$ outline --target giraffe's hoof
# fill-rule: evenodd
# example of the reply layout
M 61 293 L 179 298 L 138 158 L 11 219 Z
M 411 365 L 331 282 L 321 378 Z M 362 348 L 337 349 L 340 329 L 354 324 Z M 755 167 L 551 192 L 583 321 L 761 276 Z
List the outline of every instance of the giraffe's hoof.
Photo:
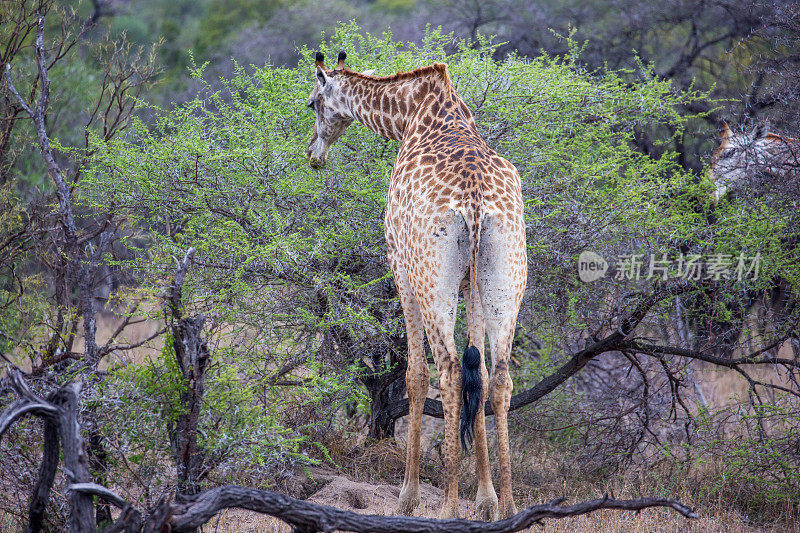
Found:
M 479 494 L 476 498 L 476 504 L 479 519 L 485 521 L 496 521 L 498 518 L 498 499 L 495 493 L 492 492 L 491 494 L 483 496 Z
M 510 499 L 506 502 L 501 501 L 499 505 L 499 519 L 503 520 L 517 514 L 517 510 L 514 500 Z
M 396 514 L 407 516 L 412 516 L 420 501 L 418 488 L 416 492 L 411 490 L 407 491 L 403 490 L 400 495 L 399 502 Z
M 440 519 L 459 519 L 459 506 L 457 500 L 453 502 L 445 502 L 439 512 L 438 517 Z

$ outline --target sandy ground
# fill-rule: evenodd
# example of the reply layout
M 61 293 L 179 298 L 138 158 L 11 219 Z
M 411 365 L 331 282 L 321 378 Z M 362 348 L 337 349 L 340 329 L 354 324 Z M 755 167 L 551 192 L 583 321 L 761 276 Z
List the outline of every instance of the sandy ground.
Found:
M 686 532 L 709 533 L 800 532 L 800 526 L 787 530 L 785 526 L 760 527 L 747 524 L 736 512 L 722 508 L 706 510 L 699 509 L 700 519 L 690 521 L 670 509 L 647 509 L 640 513 L 606 510 L 575 518 L 545 520 L 541 526 L 534 526 L 526 531 L 611 533 L 636 532 Z M 354 481 L 333 471 L 314 469 L 314 481 L 322 486 L 306 500 L 363 514 L 392 515 L 400 490 L 399 485 L 377 484 Z M 292 529 L 278 519 L 243 510 L 233 509 L 223 512 L 207 524 L 205 531 L 239 533 L 271 532 L 290 533 Z M 421 482 L 421 504 L 414 515 L 435 518 L 443 501 L 443 490 Z M 477 519 L 476 511 L 471 501 L 461 498 L 462 518 Z M 527 505 L 535 505 L 550 500 L 534 501 L 521 501 L 517 499 L 517 504 L 520 509 Z M 618 498 L 634 497 L 617 493 Z

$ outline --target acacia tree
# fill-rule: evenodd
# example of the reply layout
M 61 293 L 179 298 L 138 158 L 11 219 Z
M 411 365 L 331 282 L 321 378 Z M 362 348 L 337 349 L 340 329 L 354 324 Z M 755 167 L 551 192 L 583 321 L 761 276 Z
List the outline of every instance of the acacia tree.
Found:
M 484 39 L 479 46 L 461 45 L 451 53 L 451 37 L 432 31 L 419 46 L 359 34 L 354 26 L 342 26 L 323 50 L 346 49 L 353 69 L 377 68 L 381 74 L 446 60 L 455 84 L 478 118 L 478 124 L 490 144 L 513 161 L 523 177 L 527 213 L 530 274 L 519 334 L 538 337 L 543 357 L 519 379 L 519 386 L 534 386 L 516 398 L 518 408 L 550 393 L 602 354 L 614 353 L 641 375 L 634 393 L 640 396 L 656 370 L 668 385 L 673 405 L 679 405 L 686 359 L 697 359 L 748 373 L 741 365 L 776 363 L 761 351 L 793 336 L 794 315 L 789 312 L 749 360 L 712 358 L 694 348 L 715 342 L 712 333 L 680 337 L 688 322 L 704 319 L 684 310 L 677 321 L 676 310 L 699 298 L 712 302 L 713 313 L 725 314 L 729 291 L 767 286 L 778 273 L 792 279 L 794 266 L 782 250 L 780 218 L 770 226 L 756 209 L 738 218 L 720 211 L 710 223 L 707 184 L 681 169 L 677 153 L 666 151 L 658 158 L 636 150 L 640 127 L 659 123 L 680 136 L 689 119 L 680 111 L 708 96 L 680 91 L 642 66 L 638 83 L 630 85 L 631 72 L 590 74 L 579 66 L 580 48 L 568 43 L 568 57 L 492 60 L 497 48 Z M 377 398 L 402 374 L 403 343 L 399 308 L 385 260 L 381 221 L 387 179 L 397 146 L 353 126 L 347 131 L 325 171 L 311 171 L 303 157 L 312 117 L 302 111 L 312 79 L 303 66 L 286 70 L 267 66 L 248 76 L 243 69 L 218 92 L 209 91 L 185 105 L 160 113 L 155 129 L 138 125 L 131 137 L 100 146 L 91 185 L 99 205 L 112 202 L 155 231 L 143 273 L 155 280 L 168 267 L 170 255 L 183 246 L 197 246 L 199 271 L 192 282 L 192 302 L 253 339 L 240 353 L 263 368 L 262 385 L 295 388 L 308 383 L 308 370 L 341 383 L 357 378 L 369 386 L 377 369 L 388 377 L 372 389 L 372 416 L 390 422 L 405 412 L 404 404 Z M 638 255 L 638 260 L 696 254 L 763 259 L 759 279 L 730 279 L 701 271 L 696 280 L 673 268 L 659 273 L 682 284 L 637 279 L 621 265 L 602 281 L 586 285 L 575 278 L 577 255 L 588 248 L 611 260 Z M 638 336 L 664 333 L 664 343 L 640 342 Z M 631 450 L 646 435 L 649 423 L 638 426 Z M 651 398 L 637 399 L 638 409 L 649 410 Z M 791 371 L 797 362 L 779 361 Z M 426 413 L 440 412 L 432 401 Z
M 196 415 L 204 464 L 191 467 L 203 473 L 214 467 L 264 475 L 311 454 L 311 444 L 340 419 L 343 404 L 360 398 L 359 380 L 372 392 L 373 417 L 385 435 L 405 409 L 395 384 L 402 375 L 403 345 L 400 310 L 386 263 L 381 220 L 387 179 L 397 146 L 354 127 L 343 136 L 326 171 L 311 171 L 303 157 L 312 114 L 303 112 L 313 77 L 309 70 L 266 67 L 249 76 L 242 70 L 218 92 L 209 91 L 168 111 L 150 107 L 151 125 L 138 121 L 124 135 L 108 139 L 90 132 L 91 160 L 76 188 L 90 213 L 113 206 L 115 215 L 128 221 L 136 238 L 125 240 L 136 255 L 124 265 L 136 273 L 144 294 L 161 291 L 187 247 L 195 247 L 195 268 L 182 287 L 186 317 L 201 312 L 219 327 L 214 373 L 206 383 L 206 409 Z M 632 86 L 629 73 L 590 74 L 581 68 L 574 45 L 567 57 L 494 61 L 492 44 L 452 47 L 452 37 L 432 31 L 422 44 L 402 46 L 391 39 L 360 35 L 355 26 L 344 26 L 323 50 L 348 49 L 354 70 L 378 67 L 381 74 L 446 60 L 457 88 L 469 104 L 488 143 L 510 158 L 521 172 L 526 200 L 530 276 L 518 337 L 536 336 L 539 359 L 521 362 L 513 406 L 517 410 L 543 399 L 578 403 L 588 412 L 611 411 L 626 429 L 619 439 L 632 458 L 639 455 L 667 416 L 662 404 L 694 414 L 683 402 L 693 360 L 735 370 L 748 381 L 757 414 L 762 391 L 796 397 L 796 358 L 776 355 L 775 350 L 797 332 L 796 308 L 789 306 L 772 328 L 734 342 L 748 352 L 721 357 L 705 349 L 716 340 L 710 335 L 687 333 L 686 322 L 709 318 L 692 315 L 692 297 L 712 302 L 704 308 L 726 316 L 730 293 L 769 286 L 776 275 L 787 280 L 794 295 L 797 263 L 782 243 L 795 230 L 762 204 L 723 206 L 709 219 L 709 187 L 681 169 L 674 152 L 656 158 L 637 150 L 636 136 L 642 124 L 665 124 L 679 133 L 688 120 L 677 109 L 705 96 L 678 91 L 646 70 Z M 179 419 L 184 383 L 174 378 L 172 341 L 166 338 L 160 360 L 117 367 L 103 378 L 104 431 L 117 439 L 112 454 L 137 476 L 158 466 L 162 454 L 138 468 L 143 449 L 167 450 L 170 431 L 163 428 Z M 633 256 L 661 258 L 673 253 L 761 257 L 760 276 L 680 276 L 674 264 L 658 272 L 669 279 L 635 279 Z M 582 283 L 575 273 L 579 253 L 588 249 L 612 261 L 611 274 L 593 283 Z M 778 367 L 785 382 L 766 382 L 752 367 Z M 430 400 L 425 412 L 437 416 L 441 406 Z M 596 403 L 598 389 L 612 391 L 604 403 Z M 631 373 L 636 376 L 626 391 L 619 388 Z

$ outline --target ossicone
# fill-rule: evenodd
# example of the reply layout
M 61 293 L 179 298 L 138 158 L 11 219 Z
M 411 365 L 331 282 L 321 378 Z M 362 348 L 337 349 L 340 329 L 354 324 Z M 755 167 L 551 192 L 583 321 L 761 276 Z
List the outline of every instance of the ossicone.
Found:
M 723 127 L 721 133 L 721 139 L 729 139 L 733 134 L 733 133 L 727 121 L 723 121 Z

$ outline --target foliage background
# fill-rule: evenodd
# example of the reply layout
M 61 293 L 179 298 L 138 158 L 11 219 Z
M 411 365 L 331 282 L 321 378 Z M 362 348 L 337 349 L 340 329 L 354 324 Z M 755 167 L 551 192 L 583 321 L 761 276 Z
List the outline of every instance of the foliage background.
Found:
M 78 20 L 98 12 L 98 23 L 87 31 L 68 60 L 50 73 L 55 82 L 49 133 L 63 162 L 81 169 L 73 191 L 80 220 L 87 225 L 95 214 L 111 211 L 122 221 L 115 246 L 106 257 L 109 285 L 101 306 L 108 317 L 133 316 L 162 321 L 161 295 L 187 247 L 197 248 L 196 264 L 184 289 L 186 311 L 207 315 L 214 356 L 202 418 L 202 446 L 208 453 L 206 484 L 233 482 L 272 487 L 310 463 L 345 464 L 354 442 L 360 446 L 371 401 L 368 378 L 401 367 L 405 349 L 402 316 L 386 261 L 382 223 L 387 181 L 398 147 L 355 124 L 342 137 L 323 171 L 311 171 L 303 155 L 314 117 L 305 107 L 312 82 L 312 52 L 347 50 L 349 68 L 388 74 L 443 60 L 489 144 L 515 164 L 524 179 L 530 278 L 517 334 L 515 389 L 529 388 L 586 345 L 592 334 L 612 327 L 608 310 L 629 311 L 653 283 L 609 278 L 594 284 L 579 283 L 574 273 L 578 253 L 589 248 L 610 259 L 632 254 L 762 254 L 760 279 L 692 284 L 686 295 L 657 303 L 637 333 L 711 351 L 724 349 L 707 324 L 728 320 L 743 323 L 735 348 L 759 347 L 797 332 L 796 310 L 763 305 L 756 321 L 741 315 L 739 294 L 759 294 L 766 303 L 776 285 L 794 295 L 800 278 L 797 267 L 795 201 L 711 204 L 704 166 L 719 119 L 734 116 L 743 123 L 769 115 L 780 128 L 790 126 L 794 101 L 776 62 L 796 63 L 796 42 L 783 18 L 792 4 L 665 2 L 659 9 L 633 0 L 583 7 L 560 1 L 533 4 L 509 2 L 243 2 L 210 0 L 203 2 L 100 2 L 74 5 Z M 576 379 L 511 418 L 519 447 L 542 440 L 566 458 L 564 477 L 611 476 L 625 468 L 665 468 L 665 494 L 681 476 L 709 474 L 711 482 L 696 490 L 705 498 L 723 497 L 758 521 L 779 509 L 797 509 L 797 401 L 785 393 L 708 406 L 693 376 L 705 368 L 677 357 L 650 359 L 619 353 L 601 356 Z M 117 355 L 97 374 L 98 386 L 85 397 L 87 408 L 100 413 L 99 427 L 110 453 L 109 469 L 129 498 L 147 508 L 172 487 L 173 424 L 179 413 L 180 382 L 167 338 L 158 337 L 145 357 Z M 47 294 L 54 282 L 37 265 L 41 251 L 22 245 L 0 250 L 15 274 L 3 273 L 0 350 L 16 363 L 35 365 L 59 307 Z M 124 37 L 135 49 L 163 39 L 156 53 L 164 71 L 160 83 L 141 94 L 130 128 L 108 139 L 100 127 L 84 127 L 113 38 Z M 52 207 L 50 184 L 25 123 L 10 135 L 2 160 L 0 231 L 10 239 Z M 26 446 L 15 449 L 13 462 L 34 465 L 37 450 Z M 13 66 L 23 80 L 35 65 L 24 57 Z M 31 424 L 11 436 L 14 443 L 38 433 Z M 51 375 L 59 382 L 74 375 L 55 366 Z M 25 503 L 11 497 L 3 505 L 11 510 Z M 730 24 L 714 26 L 723 11 Z

